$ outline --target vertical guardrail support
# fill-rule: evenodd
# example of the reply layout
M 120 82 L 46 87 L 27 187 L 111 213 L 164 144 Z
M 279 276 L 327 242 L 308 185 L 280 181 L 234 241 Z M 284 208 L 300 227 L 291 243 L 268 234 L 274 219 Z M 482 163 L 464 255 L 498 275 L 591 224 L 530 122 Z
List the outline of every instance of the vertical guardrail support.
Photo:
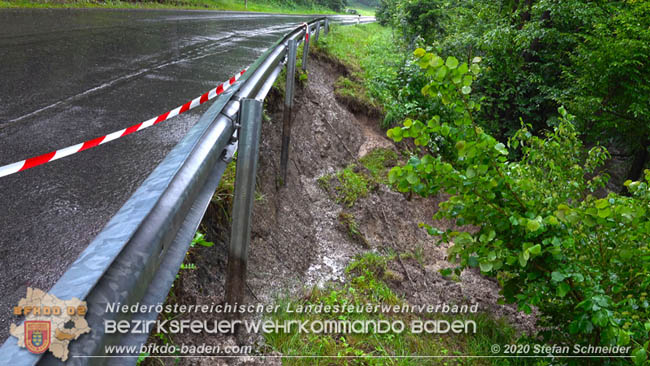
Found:
M 320 31 L 321 22 L 320 20 L 316 22 L 316 27 L 314 41 L 316 43 L 318 43 Z
M 302 69 L 304 71 L 308 70 L 307 69 L 308 51 L 309 53 L 310 34 L 311 26 L 307 24 L 306 31 L 306 35 L 304 44 L 303 48 Z
M 357 25 L 361 24 L 360 23 L 360 16 L 361 18 L 360 14 L 357 18 Z
M 226 302 L 232 304 L 243 303 L 246 285 L 248 250 L 250 240 L 251 222 L 252 211 L 255 193 L 256 175 L 261 132 L 262 102 L 254 99 L 243 99 L 240 113 L 240 131 L 237 163 L 236 168 L 236 178 L 233 205 L 230 244 L 227 269 L 226 286 Z
M 283 115 L 282 143 L 280 167 L 280 186 L 284 186 L 286 182 L 287 174 L 288 157 L 290 138 L 292 113 L 295 76 L 295 72 L 297 49 L 297 40 L 288 40 L 288 47 L 287 60 L 285 97 Z M 308 43 L 305 41 L 305 56 Z
M 329 32 L 329 18 L 326 18 L 325 21 L 324 29 L 324 33 L 326 36 Z

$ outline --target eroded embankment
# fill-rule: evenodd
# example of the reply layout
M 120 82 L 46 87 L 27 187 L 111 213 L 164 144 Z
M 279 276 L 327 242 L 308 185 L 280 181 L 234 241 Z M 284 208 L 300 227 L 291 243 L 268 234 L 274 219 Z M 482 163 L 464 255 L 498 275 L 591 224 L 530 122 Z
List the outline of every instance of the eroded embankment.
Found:
M 386 159 L 379 159 L 381 171 L 403 160 L 393 144 L 379 128 L 377 120 L 351 112 L 335 98 L 334 89 L 338 77 L 342 72 L 341 67 L 321 58 L 309 60 L 309 81 L 298 89 L 294 110 L 288 178 L 285 187 L 277 186 L 282 122 L 281 98 L 276 91 L 267 101 L 267 115 L 263 122 L 262 135 L 248 269 L 248 301 L 270 303 L 282 296 L 302 297 L 313 287 L 331 281 L 344 281 L 344 267 L 358 254 L 368 251 L 402 253 L 401 260 L 389 263 L 391 288 L 412 304 L 461 304 L 478 303 L 480 311 L 499 317 L 504 317 L 521 330 L 532 329 L 533 318 L 517 312 L 514 308 L 497 304 L 498 284 L 469 269 L 457 278 L 444 278 L 437 270 L 450 266 L 446 260 L 446 249 L 417 225 L 421 222 L 429 222 L 441 197 L 432 199 L 408 198 L 383 184 L 384 178 L 370 171 L 358 160 L 380 150 Z M 229 229 L 226 194 L 222 192 L 208 210 L 201 229 L 215 245 L 211 247 L 196 246 L 190 250 L 186 262 L 193 265 L 181 271 L 168 301 L 183 304 L 215 304 L 223 301 L 225 268 Z M 264 353 L 263 338 L 244 335 L 239 338 L 185 334 L 168 336 L 167 342 L 178 344 L 251 344 Z M 337 174 L 346 168 L 368 178 L 367 191 L 351 192 L 357 199 L 352 204 L 341 199 L 342 186 Z M 180 364 L 213 365 L 226 360 L 182 358 Z M 179 318 L 198 319 L 214 319 L 216 315 L 204 314 L 173 315 Z M 267 360 L 254 361 L 266 365 L 276 361 Z M 254 362 L 249 358 L 230 362 Z M 448 227 L 450 223 L 440 223 L 438 227 Z

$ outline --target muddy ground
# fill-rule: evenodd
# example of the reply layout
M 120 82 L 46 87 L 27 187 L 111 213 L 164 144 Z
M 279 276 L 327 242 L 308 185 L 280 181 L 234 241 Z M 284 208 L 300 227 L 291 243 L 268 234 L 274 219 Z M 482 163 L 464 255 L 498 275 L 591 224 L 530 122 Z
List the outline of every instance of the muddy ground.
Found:
M 301 296 L 311 287 L 344 280 L 344 268 L 356 255 L 370 250 L 380 252 L 416 253 L 390 265 L 395 274 L 390 286 L 412 304 L 455 304 L 478 303 L 480 311 L 499 317 L 506 317 L 511 324 L 523 331 L 534 328 L 534 317 L 516 311 L 513 307 L 498 305 L 498 284 L 474 271 L 467 271 L 454 280 L 442 277 L 437 270 L 450 266 L 446 260 L 445 248 L 418 226 L 421 221 L 429 223 L 442 197 L 428 199 L 408 198 L 380 184 L 351 208 L 336 203 L 330 194 L 318 184 L 318 177 L 336 172 L 377 147 L 396 149 L 379 128 L 378 121 L 359 113 L 353 114 L 335 99 L 333 91 L 334 83 L 343 70 L 325 60 L 311 58 L 309 65 L 309 80 L 297 92 L 294 110 L 288 178 L 284 187 L 278 188 L 278 178 L 282 121 L 281 98 L 277 92 L 266 101 L 268 118 L 264 120 L 257 181 L 258 191 L 254 209 L 249 262 L 247 301 L 270 303 L 283 296 Z M 206 215 L 202 227 L 215 247 L 193 247 L 186 261 L 195 265 L 197 269 L 181 271 L 169 301 L 184 304 L 217 304 L 223 301 L 229 227 L 227 215 L 219 204 L 213 204 Z M 260 336 L 213 336 L 184 334 L 170 337 L 174 344 L 250 344 L 261 353 L 269 354 Z M 261 364 L 280 364 L 280 359 L 239 358 L 235 359 L 181 358 L 180 365 Z M 367 244 L 351 237 L 339 221 L 340 212 L 353 215 Z M 179 317 L 191 319 L 214 319 L 214 315 L 187 314 Z M 148 359 L 146 365 L 174 364 L 172 359 L 156 360 Z M 440 228 L 449 223 L 438 223 Z

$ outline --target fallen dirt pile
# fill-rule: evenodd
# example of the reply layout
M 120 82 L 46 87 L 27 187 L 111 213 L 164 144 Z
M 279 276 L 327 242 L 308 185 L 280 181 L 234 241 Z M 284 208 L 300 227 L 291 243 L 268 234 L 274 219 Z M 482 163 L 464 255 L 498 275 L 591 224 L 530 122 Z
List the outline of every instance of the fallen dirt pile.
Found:
M 382 184 L 373 185 L 366 196 L 360 198 L 351 206 L 337 203 L 332 194 L 336 184 L 335 174 L 377 148 L 397 150 L 380 129 L 378 122 L 363 115 L 354 115 L 337 101 L 333 92 L 337 78 L 341 74 L 340 65 L 333 65 L 325 60 L 310 59 L 308 82 L 298 90 L 294 109 L 288 178 L 285 187 L 277 187 L 282 123 L 281 97 L 276 94 L 269 98 L 267 108 L 270 118 L 264 119 L 257 182 L 258 186 L 253 216 L 253 226 L 249 251 L 248 296 L 250 302 L 272 303 L 278 297 L 304 295 L 310 288 L 327 282 L 344 280 L 344 268 L 356 255 L 367 251 L 407 253 L 400 262 L 390 263 L 392 288 L 412 304 L 459 304 L 478 303 L 480 311 L 508 318 L 511 323 L 522 330 L 532 329 L 534 318 L 517 312 L 514 308 L 497 304 L 498 284 L 474 271 L 465 271 L 459 278 L 451 279 L 441 276 L 437 270 L 447 267 L 445 248 L 436 244 L 436 240 L 417 227 L 419 222 L 430 222 L 440 199 L 410 199 Z M 216 243 L 213 247 L 196 247 L 191 250 L 186 261 L 195 265 L 197 269 L 181 271 L 169 301 L 184 304 L 218 304 L 223 300 L 229 229 L 227 214 L 220 205 L 213 204 L 201 225 L 209 240 Z M 171 337 L 174 344 L 262 344 L 261 338 L 238 339 L 234 337 L 216 338 L 201 335 L 185 334 Z M 214 365 L 227 360 L 182 358 L 181 365 Z M 214 319 L 214 315 L 188 314 L 180 317 L 191 319 Z M 249 358 L 230 362 L 234 364 L 254 364 L 255 359 Z M 272 361 L 266 359 L 258 364 L 279 364 L 279 358 Z M 438 223 L 439 227 L 448 227 L 449 223 Z

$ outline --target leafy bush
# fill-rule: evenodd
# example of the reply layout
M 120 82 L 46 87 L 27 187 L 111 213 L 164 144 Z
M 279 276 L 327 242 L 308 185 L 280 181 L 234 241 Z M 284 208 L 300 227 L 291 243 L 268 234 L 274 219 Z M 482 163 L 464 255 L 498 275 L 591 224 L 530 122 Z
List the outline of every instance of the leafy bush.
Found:
M 520 119 L 531 125 L 531 132 L 536 134 L 558 123 L 557 107 L 565 104 L 576 116 L 575 123 L 584 142 L 614 145 L 635 155 L 632 167 L 627 174 L 630 179 L 639 180 L 650 157 L 648 147 L 650 139 L 650 75 L 647 71 L 650 65 L 650 1 L 600 1 L 570 0 L 490 1 L 468 0 L 460 2 L 441 0 L 383 0 L 377 14 L 380 23 L 392 25 L 409 45 L 432 45 L 438 54 L 453 54 L 467 61 L 478 55 L 484 58 L 484 73 L 474 87 L 483 96 L 482 109 L 474 114 L 475 122 L 503 142 L 520 128 Z
M 505 300 L 528 312 L 535 306 L 543 313 L 542 324 L 548 326 L 545 335 L 550 339 L 608 345 L 632 345 L 636 364 L 645 364 L 648 345 L 650 306 L 647 296 L 650 286 L 650 171 L 646 171 L 645 182 L 625 182 L 630 191 L 629 197 L 612 193 L 601 199 L 593 193 L 606 182 L 608 176 L 599 174 L 599 169 L 610 154 L 598 145 L 585 152 L 571 115 L 560 107 L 558 125 L 540 137 L 534 136 L 529 125 L 523 125 L 505 145 L 484 131 L 473 119 L 481 105 L 469 97 L 480 69 L 478 56 L 470 64 L 417 49 L 413 54 L 432 81 L 421 90 L 423 94 L 440 101 L 457 114 L 452 121 L 435 116 L 425 122 L 409 120 L 387 132 L 395 142 L 410 137 L 417 146 L 427 146 L 434 136 L 441 136 L 456 148 L 449 160 L 427 154 L 412 157 L 405 166 L 392 168 L 388 180 L 401 191 L 430 196 L 442 191 L 451 194 L 435 215 L 435 219 L 452 219 L 459 225 L 471 225 L 479 229 L 474 233 L 451 230 L 443 231 L 424 224 L 429 233 L 453 244 L 448 251 L 450 261 L 457 263 L 456 274 L 466 267 L 478 267 L 483 273 L 496 276 L 503 288 L 502 293 Z M 521 160 L 510 159 L 512 149 L 521 149 Z

